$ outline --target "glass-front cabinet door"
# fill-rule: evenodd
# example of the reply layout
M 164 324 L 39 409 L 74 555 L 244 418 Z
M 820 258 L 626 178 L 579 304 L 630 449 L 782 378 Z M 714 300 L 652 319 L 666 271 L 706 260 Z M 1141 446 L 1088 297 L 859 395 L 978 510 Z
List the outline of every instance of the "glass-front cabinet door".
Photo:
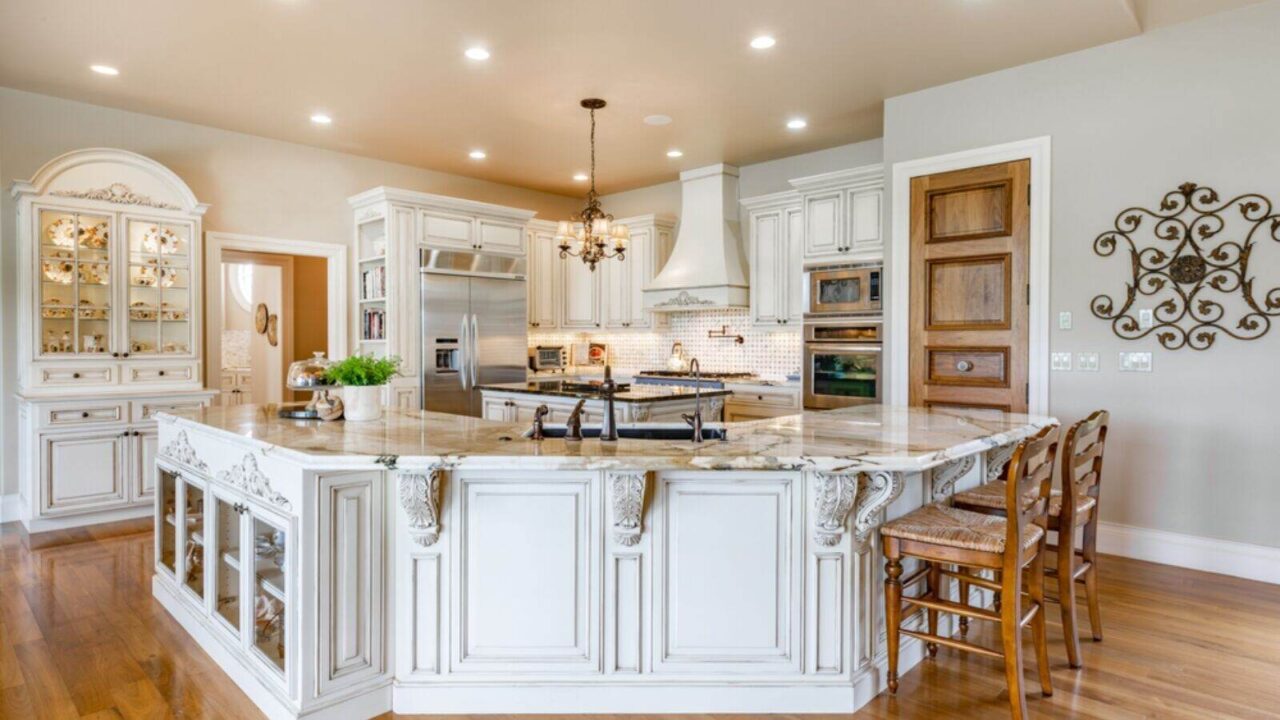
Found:
M 212 573 L 212 589 L 215 617 L 225 625 L 237 638 L 240 634 L 241 624 L 242 560 L 241 556 L 242 538 L 242 505 L 215 492 L 212 496 L 214 513 L 213 518 L 214 527 L 210 534 L 211 556 L 217 558 Z
M 192 347 L 192 225 L 188 223 L 163 221 L 125 216 L 128 257 L 128 352 L 132 355 L 189 355 Z
M 206 541 L 205 522 L 205 490 L 200 486 L 182 479 L 182 484 L 183 532 L 181 536 L 183 541 L 182 584 L 199 598 L 203 598 L 205 594 L 205 545 Z
M 250 646 L 270 664 L 283 673 L 286 666 L 287 586 L 286 582 L 288 537 L 285 527 L 264 515 L 251 511 L 253 567 L 252 590 L 253 626 Z
M 113 347 L 112 324 L 112 247 L 113 217 L 106 215 L 41 208 L 37 212 L 39 240 L 38 248 L 39 354 L 45 356 L 76 356 L 110 354 L 118 351 Z
M 178 483 L 177 474 L 161 465 L 157 472 L 157 523 L 156 552 L 157 564 L 167 571 L 170 576 L 176 577 L 177 567 L 177 560 L 176 548 L 178 547 L 177 530 L 178 515 L 177 510 L 177 493 Z

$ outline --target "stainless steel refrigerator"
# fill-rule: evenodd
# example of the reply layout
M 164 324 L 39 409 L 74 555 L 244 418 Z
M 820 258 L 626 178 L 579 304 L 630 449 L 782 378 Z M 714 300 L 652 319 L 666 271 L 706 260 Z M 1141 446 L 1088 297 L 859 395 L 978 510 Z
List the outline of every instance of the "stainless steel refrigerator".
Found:
M 421 405 L 426 410 L 473 416 L 481 416 L 481 403 L 478 384 L 525 382 L 527 363 L 527 334 L 525 259 L 476 252 L 423 250 L 420 257 L 422 362 Z

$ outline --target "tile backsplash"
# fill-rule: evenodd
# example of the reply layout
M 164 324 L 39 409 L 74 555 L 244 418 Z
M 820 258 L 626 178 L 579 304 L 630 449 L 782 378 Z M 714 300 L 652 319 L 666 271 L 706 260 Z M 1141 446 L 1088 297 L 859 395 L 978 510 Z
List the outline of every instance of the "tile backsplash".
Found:
M 791 373 L 798 373 L 801 362 L 801 334 L 799 326 L 782 330 L 752 326 L 747 309 L 671 313 L 669 326 L 651 331 L 587 332 L 530 330 L 529 345 L 568 345 L 590 341 L 607 343 L 611 365 L 630 370 L 664 369 L 673 343 L 682 343 L 686 357 L 696 357 L 704 371 L 737 372 L 753 372 L 764 377 L 780 379 Z M 739 345 L 727 338 L 708 338 L 708 331 L 719 331 L 723 325 L 730 335 L 743 335 L 744 343 Z

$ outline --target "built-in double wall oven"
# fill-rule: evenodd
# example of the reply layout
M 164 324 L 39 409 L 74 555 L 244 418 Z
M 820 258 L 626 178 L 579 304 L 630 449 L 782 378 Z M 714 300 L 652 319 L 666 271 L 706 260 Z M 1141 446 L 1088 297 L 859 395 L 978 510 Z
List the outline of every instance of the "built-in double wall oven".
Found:
M 803 383 L 803 406 L 812 409 L 827 409 L 882 402 L 883 385 L 881 297 L 881 267 L 877 265 L 816 266 L 807 272 L 807 311 L 804 318 Z

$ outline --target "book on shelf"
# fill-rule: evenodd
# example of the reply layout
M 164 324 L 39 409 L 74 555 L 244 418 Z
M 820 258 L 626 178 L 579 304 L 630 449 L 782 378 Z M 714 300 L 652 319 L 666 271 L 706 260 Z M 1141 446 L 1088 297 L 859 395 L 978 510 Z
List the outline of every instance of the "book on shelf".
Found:
M 378 265 L 364 269 L 361 273 L 361 286 L 360 297 L 364 300 L 385 298 L 386 292 L 386 270 L 385 265 Z
M 362 329 L 361 336 L 363 340 L 381 340 L 385 339 L 385 329 L 386 313 L 385 309 L 377 308 L 368 308 L 363 311 L 362 320 Z

